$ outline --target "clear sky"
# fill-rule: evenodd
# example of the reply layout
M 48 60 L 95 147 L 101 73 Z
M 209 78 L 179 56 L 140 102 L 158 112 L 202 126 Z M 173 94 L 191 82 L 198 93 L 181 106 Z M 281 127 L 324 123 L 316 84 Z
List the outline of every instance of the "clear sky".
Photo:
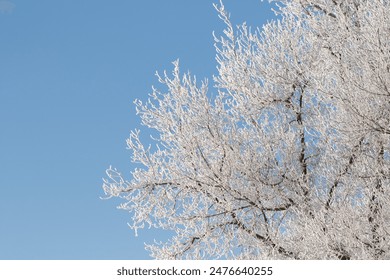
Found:
M 0 259 L 148 259 L 148 254 L 144 249 L 144 242 L 148 243 L 166 238 L 167 234 L 154 230 L 141 230 L 137 238 L 127 225 L 131 218 L 125 211 L 116 209 L 121 200 L 102 200 L 102 179 L 110 164 L 129 176 L 132 166 L 125 141 L 132 129 L 140 126 L 132 101 L 136 98 L 146 100 L 152 85 L 159 87 L 154 72 L 165 70 L 171 73 L 173 61 L 179 58 L 182 72 L 189 70 L 200 80 L 216 72 L 215 52 L 212 31 L 221 34 L 224 27 L 212 5 L 216 0 L 185 1 L 181 0 L 65 0 L 0 0 Z M 224 0 L 225 6 L 230 13 L 234 24 L 245 22 L 252 26 L 260 26 L 274 16 L 267 2 L 256 0 Z

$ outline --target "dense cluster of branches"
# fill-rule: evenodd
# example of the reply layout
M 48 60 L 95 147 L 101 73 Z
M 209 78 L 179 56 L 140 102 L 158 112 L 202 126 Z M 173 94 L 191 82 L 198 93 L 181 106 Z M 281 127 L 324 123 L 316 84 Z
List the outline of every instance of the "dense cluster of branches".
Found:
M 132 132 L 127 144 L 133 153 L 133 161 L 144 166 L 133 171 L 132 181 L 126 181 L 117 170 L 110 168 L 103 187 L 107 195 L 123 197 L 126 201 L 121 207 L 131 211 L 134 229 L 150 226 L 174 231 L 175 235 L 169 241 L 147 246 L 153 257 L 165 259 L 185 258 L 192 259 L 210 258 L 271 259 L 390 259 L 390 0 L 279 0 L 279 20 L 270 22 L 254 33 L 244 24 L 234 29 L 222 3 L 215 6 L 226 25 L 223 36 L 215 38 L 219 73 L 214 79 L 215 92 L 209 95 L 206 81 L 200 84 L 188 75 L 180 75 L 178 63 L 174 63 L 173 76 L 159 76 L 159 81 L 167 87 L 167 93 L 154 90 L 148 103 L 135 102 L 144 125 L 157 131 L 156 147 L 145 147 L 139 139 L 139 131 Z

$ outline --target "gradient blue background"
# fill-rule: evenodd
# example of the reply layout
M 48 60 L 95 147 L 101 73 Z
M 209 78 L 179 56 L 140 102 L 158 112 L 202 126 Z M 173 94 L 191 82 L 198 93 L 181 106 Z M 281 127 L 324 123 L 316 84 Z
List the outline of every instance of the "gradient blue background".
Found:
M 0 55 L 0 259 L 148 259 L 148 254 L 144 249 L 144 242 L 167 239 L 167 234 L 154 230 L 141 230 L 138 237 L 128 228 L 129 214 L 116 208 L 120 200 L 100 200 L 104 194 L 101 187 L 106 168 L 111 164 L 127 175 L 132 169 L 130 152 L 126 150 L 125 140 L 132 129 L 139 127 L 139 121 L 132 103 L 135 98 L 146 100 L 152 85 L 158 86 L 154 71 L 172 70 L 171 62 L 179 58 L 182 72 L 189 70 L 199 79 L 210 78 L 216 71 L 215 53 L 212 31 L 221 34 L 224 27 L 212 5 L 216 1 L 142 0 L 68 0 L 64 1 L 44 0 L 25 1 L 19 0 L 0 0 Z M 252 26 L 259 26 L 274 17 L 269 4 L 255 0 L 224 0 L 225 6 L 230 11 L 234 25 L 245 21 Z M 13 10 L 4 8 L 14 4 Z

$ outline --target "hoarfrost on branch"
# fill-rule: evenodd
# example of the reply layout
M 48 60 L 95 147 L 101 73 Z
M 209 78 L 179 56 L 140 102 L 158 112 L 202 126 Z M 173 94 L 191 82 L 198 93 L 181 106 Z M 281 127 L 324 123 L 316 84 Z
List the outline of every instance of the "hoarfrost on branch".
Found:
M 150 226 L 175 232 L 170 241 L 147 245 L 153 257 L 161 259 L 200 259 L 207 258 L 264 259 L 390 259 L 390 253 L 390 19 L 390 3 L 386 0 L 369 1 L 365 0 L 279 0 L 279 18 L 252 32 L 245 24 L 234 28 L 222 3 L 215 6 L 226 26 L 222 37 L 215 36 L 218 68 L 218 75 L 213 78 L 213 90 L 208 90 L 208 81 L 198 82 L 188 74 L 180 75 L 178 61 L 174 62 L 174 69 L 171 75 L 165 73 L 157 78 L 167 89 L 163 92 L 154 89 L 147 102 L 135 101 L 143 125 L 156 131 L 158 136 L 154 146 L 145 146 L 139 138 L 139 131 L 132 131 L 127 143 L 135 161 L 143 166 L 133 171 L 131 181 L 127 181 L 117 170 L 109 168 L 103 187 L 107 195 L 122 197 L 126 202 L 120 206 L 131 212 L 133 229 Z

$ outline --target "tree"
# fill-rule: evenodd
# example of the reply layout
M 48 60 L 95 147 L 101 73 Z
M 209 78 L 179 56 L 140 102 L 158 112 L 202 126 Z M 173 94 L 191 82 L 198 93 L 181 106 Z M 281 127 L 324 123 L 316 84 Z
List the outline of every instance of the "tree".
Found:
M 127 200 L 121 207 L 131 212 L 135 231 L 145 225 L 175 231 L 174 237 L 169 242 L 147 245 L 153 257 L 164 259 L 186 258 L 191 259 L 211 258 L 270 259 L 390 259 L 390 12 L 390 2 L 386 0 L 278 0 L 279 19 L 266 24 L 263 28 L 253 32 L 244 24 L 234 29 L 222 3 L 215 6 L 226 25 L 223 36 L 215 38 L 219 74 L 214 79 L 215 90 L 210 95 L 206 81 L 199 83 L 187 74 L 180 75 L 178 62 L 174 62 L 174 70 L 171 78 L 165 73 L 158 79 L 168 90 L 162 93 L 155 89 L 146 103 L 135 101 L 143 125 L 156 131 L 158 135 L 154 146 L 145 147 L 139 138 L 139 131 L 132 131 L 127 143 L 133 154 L 133 161 L 143 166 L 132 171 L 132 181 L 126 181 L 116 169 L 109 168 L 103 187 L 108 196 L 119 196 Z

